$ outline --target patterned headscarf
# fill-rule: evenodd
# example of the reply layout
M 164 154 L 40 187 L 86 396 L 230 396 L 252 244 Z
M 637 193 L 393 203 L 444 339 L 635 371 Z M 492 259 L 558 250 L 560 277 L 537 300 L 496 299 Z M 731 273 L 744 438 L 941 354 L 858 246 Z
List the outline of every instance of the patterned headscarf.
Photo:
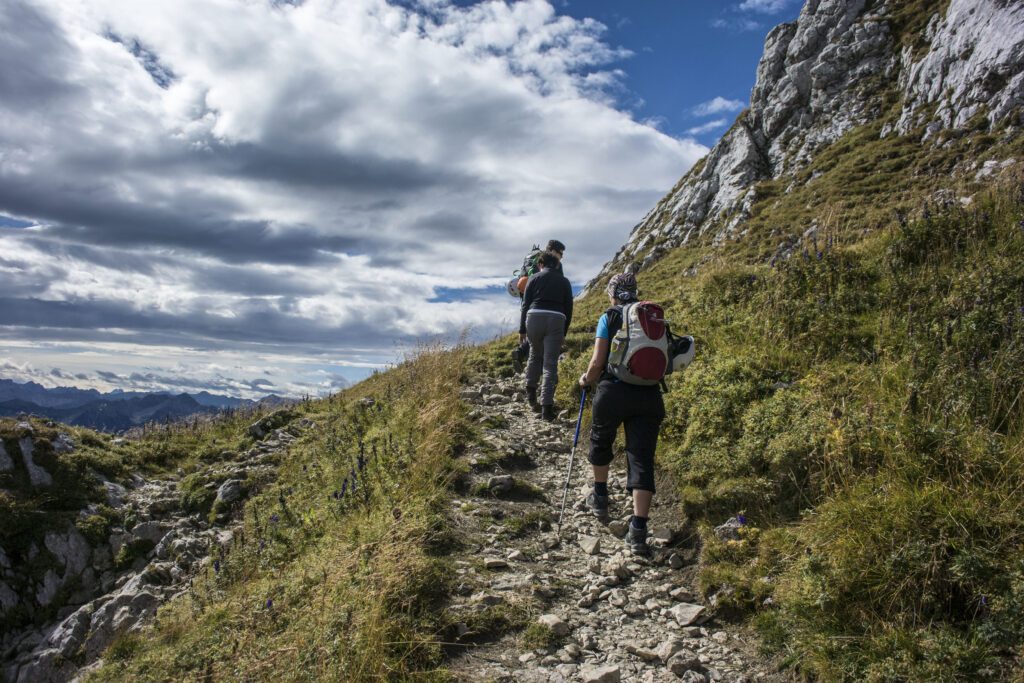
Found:
M 637 282 L 634 274 L 628 271 L 613 276 L 610 280 L 606 288 L 606 292 L 622 303 L 628 303 L 637 300 Z

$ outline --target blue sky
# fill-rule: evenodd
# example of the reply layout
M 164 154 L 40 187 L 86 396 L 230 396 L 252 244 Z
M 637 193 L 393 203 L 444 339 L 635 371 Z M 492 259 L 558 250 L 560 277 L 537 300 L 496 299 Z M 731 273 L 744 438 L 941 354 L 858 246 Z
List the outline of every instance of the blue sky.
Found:
M 111 390 L 205 390 L 254 398 L 269 383 L 277 394 L 329 392 L 392 361 L 423 339 L 456 337 L 466 329 L 477 340 L 512 330 L 519 312 L 503 286 L 530 246 L 555 237 L 567 244 L 565 273 L 579 287 L 615 253 L 635 224 L 713 144 L 747 103 L 766 31 L 797 13 L 798 0 L 485 0 L 303 0 L 177 0 L 173 3 L 140 3 L 135 0 L 5 0 L 0 3 L 0 43 L 9 46 L 0 69 L 0 377 Z
M 701 114 L 693 111 L 698 105 L 718 98 L 747 104 L 766 35 L 777 24 L 795 19 L 802 5 L 799 0 L 580 0 L 553 2 L 558 12 L 579 19 L 594 18 L 607 27 L 606 43 L 627 49 L 632 55 L 609 64 L 625 73 L 622 81 L 625 91 L 618 93 L 619 105 L 635 113 L 638 119 L 655 121 L 664 132 L 677 137 L 693 137 L 710 147 L 735 119 L 735 109 Z M 479 4 L 474 0 L 460 0 L 458 4 L 465 6 Z M 726 124 L 712 128 L 707 124 L 724 119 Z

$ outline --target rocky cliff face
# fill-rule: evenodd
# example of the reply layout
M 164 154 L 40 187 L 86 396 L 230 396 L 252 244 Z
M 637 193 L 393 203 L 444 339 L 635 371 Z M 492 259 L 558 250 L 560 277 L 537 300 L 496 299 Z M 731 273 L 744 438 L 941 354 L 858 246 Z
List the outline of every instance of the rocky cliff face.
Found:
M 903 0 L 870 3 L 865 0 L 808 0 L 797 21 L 778 26 L 768 34 L 749 108 L 704 159 L 634 227 L 626 243 L 589 286 L 628 266 L 643 269 L 669 250 L 704 236 L 713 244 L 744 236 L 744 222 L 758 198 L 755 186 L 759 181 L 790 176 L 809 165 L 816 153 L 859 126 L 886 116 L 894 119 L 882 128 L 881 135 L 921 135 L 922 144 L 938 144 L 933 138 L 943 129 L 960 128 L 982 115 L 987 126 L 1021 126 L 1024 100 L 1024 3 L 1013 0 L 950 0 L 947 7 L 936 1 L 930 9 L 914 10 Z

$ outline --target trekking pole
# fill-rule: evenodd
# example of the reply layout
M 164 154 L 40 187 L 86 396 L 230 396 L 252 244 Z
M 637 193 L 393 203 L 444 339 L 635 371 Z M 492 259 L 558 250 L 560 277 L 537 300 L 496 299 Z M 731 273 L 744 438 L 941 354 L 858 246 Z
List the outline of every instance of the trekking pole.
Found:
M 575 452 L 579 437 L 587 389 L 582 389 L 580 406 L 570 458 L 569 468 L 566 483 L 564 488 L 558 524 L 558 535 L 560 536 L 567 494 L 570 486 L 572 472 Z

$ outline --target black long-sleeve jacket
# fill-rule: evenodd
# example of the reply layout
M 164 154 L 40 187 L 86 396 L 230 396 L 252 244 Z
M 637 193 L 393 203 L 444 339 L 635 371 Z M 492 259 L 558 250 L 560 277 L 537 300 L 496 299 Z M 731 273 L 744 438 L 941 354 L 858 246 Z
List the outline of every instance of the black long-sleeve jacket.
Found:
M 529 310 L 542 310 L 559 312 L 565 315 L 565 329 L 567 334 L 571 322 L 573 311 L 573 296 L 571 284 L 567 278 L 557 269 L 545 268 L 529 278 L 522 300 L 520 334 L 526 334 L 526 318 Z

